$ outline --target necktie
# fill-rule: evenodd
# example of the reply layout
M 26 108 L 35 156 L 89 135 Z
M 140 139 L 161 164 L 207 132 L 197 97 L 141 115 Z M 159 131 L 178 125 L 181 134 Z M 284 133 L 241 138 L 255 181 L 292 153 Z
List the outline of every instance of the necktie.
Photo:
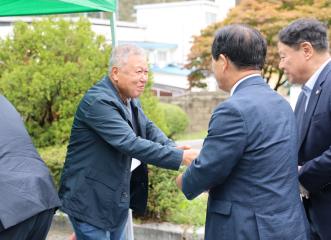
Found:
M 297 124 L 299 136 L 299 141 L 301 138 L 301 136 L 303 128 L 304 119 L 306 108 L 306 103 L 307 99 L 306 90 L 307 87 L 303 86 L 296 105 L 295 108 L 295 113 Z

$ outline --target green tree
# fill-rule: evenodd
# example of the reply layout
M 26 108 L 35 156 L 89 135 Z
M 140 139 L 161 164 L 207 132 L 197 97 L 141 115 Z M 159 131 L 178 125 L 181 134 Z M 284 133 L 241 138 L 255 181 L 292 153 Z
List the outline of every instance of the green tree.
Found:
M 104 38 L 93 33 L 90 27 L 90 23 L 84 18 L 76 22 L 70 22 L 60 19 L 47 18 L 30 24 L 21 22 L 15 23 L 13 36 L 0 41 L 0 90 L 16 107 L 23 117 L 29 132 L 32 136 L 37 147 L 65 143 L 68 139 L 74 113 L 78 103 L 85 91 L 97 81 L 107 70 L 107 64 L 110 51 L 110 46 L 106 44 Z
M 211 71 L 210 65 L 211 61 L 211 46 L 214 36 L 216 30 L 221 27 L 229 24 L 238 23 L 247 24 L 260 30 L 267 40 L 268 48 L 266 63 L 262 72 L 264 78 L 269 82 L 272 76 L 277 76 L 276 84 L 274 86 L 275 91 L 287 82 L 283 73 L 278 67 L 279 59 L 277 49 L 277 35 L 280 29 L 295 19 L 302 17 L 313 17 L 327 23 L 331 23 L 331 2 L 326 0 L 251 0 L 244 0 L 229 12 L 228 16 L 222 21 L 209 26 L 201 31 L 200 36 L 194 36 L 194 39 L 191 51 L 188 57 L 189 61 L 186 67 L 193 71 L 189 76 L 190 87 L 205 87 L 201 80 L 210 75 Z

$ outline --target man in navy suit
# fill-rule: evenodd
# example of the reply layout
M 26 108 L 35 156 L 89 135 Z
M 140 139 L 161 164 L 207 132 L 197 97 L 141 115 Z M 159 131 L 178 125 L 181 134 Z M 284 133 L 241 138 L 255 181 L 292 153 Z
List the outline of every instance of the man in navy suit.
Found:
M 50 173 L 46 165 L 40 157 L 36 150 L 26 129 L 20 115 L 8 100 L 4 96 L 0 95 L 0 240 L 42 240 L 46 239 L 53 217 L 56 208 L 60 206 L 60 202 Z
M 298 156 L 299 170 L 299 180 L 302 186 L 303 201 L 310 224 L 311 229 L 312 239 L 317 240 L 331 240 L 331 130 L 331 67 L 329 49 L 329 45 L 327 33 L 328 29 L 324 24 L 314 19 L 301 19 L 292 23 L 280 31 L 278 47 L 280 56 L 280 60 L 279 67 L 284 70 L 290 82 L 302 85 L 302 89 L 295 108 L 299 131 L 299 152 Z
M 205 240 L 281 240 L 303 240 L 308 239 L 307 225 L 302 204 L 300 202 L 297 166 L 297 138 L 295 120 L 291 107 L 285 100 L 269 87 L 261 76 L 261 70 L 264 64 L 266 53 L 266 41 L 258 31 L 244 25 L 230 25 L 218 30 L 212 45 L 212 68 L 220 89 L 230 92 L 230 97 L 216 107 L 212 115 L 209 125 L 208 133 L 199 156 L 192 163 L 183 174 L 177 177 L 177 184 L 188 199 L 192 199 L 205 191 L 209 191 L 209 195 L 205 231 Z

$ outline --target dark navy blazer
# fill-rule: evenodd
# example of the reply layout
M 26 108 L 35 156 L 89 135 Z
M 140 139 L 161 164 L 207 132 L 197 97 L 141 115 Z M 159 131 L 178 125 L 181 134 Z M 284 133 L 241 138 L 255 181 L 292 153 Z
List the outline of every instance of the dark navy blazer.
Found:
M 0 95 L 0 187 L 0 220 L 3 228 L 6 229 L 19 223 L 45 210 L 51 209 L 59 206 L 60 202 L 52 178 L 46 165 L 40 157 L 35 148 L 25 128 L 24 124 L 20 115 L 12 105 L 4 96 Z
M 181 164 L 183 151 L 173 147 L 173 142 L 166 137 L 145 115 L 137 100 L 132 99 L 133 112 L 137 122 L 138 134 L 133 130 L 134 126 L 129 112 L 109 78 L 105 77 L 88 91 L 83 98 L 78 107 L 74 120 L 67 154 L 61 179 L 61 185 L 59 193 L 62 201 L 62 210 L 71 216 L 100 228 L 114 231 L 124 222 L 127 216 L 130 203 L 130 175 L 131 157 L 138 159 L 144 163 L 152 164 L 160 167 L 177 170 Z M 139 199 L 139 188 L 147 188 L 146 178 L 140 174 L 146 174 L 145 165 L 137 169 L 136 177 L 141 178 L 134 182 L 137 189 L 131 189 Z M 137 205 L 133 200 L 130 205 L 136 208 L 144 209 L 143 202 Z M 142 191 L 143 196 L 147 191 Z M 146 200 L 146 195 L 141 199 Z
M 307 224 L 299 195 L 297 161 L 297 134 L 294 115 L 292 109 L 286 101 L 269 87 L 261 77 L 251 77 L 239 84 L 231 97 L 217 106 L 212 115 L 209 125 L 208 133 L 199 156 L 186 171 L 183 176 L 183 191 L 188 199 L 194 198 L 203 192 L 209 190 L 209 194 L 205 232 L 205 240 L 303 240 L 308 239 Z
M 299 174 L 299 181 L 310 193 L 310 200 L 303 199 L 306 209 L 310 208 L 310 216 L 318 233 L 321 235 L 322 239 L 331 239 L 331 151 L 331 63 L 329 62 L 320 74 L 311 93 L 307 107 L 303 123 L 303 128 L 301 133 L 302 137 L 299 141 L 299 165 L 303 165 Z

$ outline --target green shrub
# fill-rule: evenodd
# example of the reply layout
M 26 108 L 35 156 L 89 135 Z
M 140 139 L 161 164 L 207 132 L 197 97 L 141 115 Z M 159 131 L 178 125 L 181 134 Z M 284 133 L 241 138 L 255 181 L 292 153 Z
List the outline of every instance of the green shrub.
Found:
M 150 221 L 151 220 L 173 222 L 173 223 L 184 224 L 199 226 L 203 226 L 205 222 L 205 214 L 207 203 L 207 199 L 206 194 L 204 194 L 192 201 L 187 200 L 181 191 L 177 187 L 175 183 L 175 179 L 180 172 L 184 172 L 182 167 L 179 172 L 162 169 L 149 165 L 149 187 L 148 208 L 147 215 Z
M 64 162 L 67 148 L 65 144 L 61 146 L 55 146 L 43 148 L 38 149 L 40 155 L 43 160 L 44 160 L 50 171 L 54 181 L 57 188 L 59 187 L 60 179 Z
M 171 213 L 171 209 L 175 209 L 179 205 L 181 197 L 180 196 L 180 192 L 176 186 L 175 181 L 176 177 L 179 173 L 175 171 L 166 170 L 150 165 L 149 166 L 149 185 L 148 208 L 148 217 L 161 221 L 166 221 Z
M 2 64 L 0 64 L 0 92 L 8 98 L 21 114 L 36 146 L 41 147 L 64 144 L 68 140 L 73 117 L 78 103 L 85 91 L 89 88 L 107 72 L 108 61 L 110 50 L 110 46 L 106 44 L 104 37 L 95 35 L 88 20 L 82 19 L 76 22 L 71 22 L 60 19 L 45 18 L 41 21 L 36 21 L 31 23 L 17 22 L 14 27 L 13 36 L 0 40 L 0 57 Z
M 160 104 L 161 109 L 165 112 L 164 113 L 165 121 L 167 126 L 168 132 L 167 136 L 170 138 L 174 138 L 174 135 L 177 134 L 184 132 L 187 127 L 189 123 L 189 119 L 187 115 L 179 106 L 171 104 L 161 103 Z
M 184 195 L 180 192 L 180 199 L 179 204 L 175 208 L 170 210 L 170 213 L 168 217 L 167 216 L 167 221 L 170 222 L 180 224 L 184 224 L 198 226 L 204 226 L 205 224 L 205 218 L 207 206 L 207 194 L 202 194 L 198 197 L 195 199 L 190 201 L 186 199 Z

